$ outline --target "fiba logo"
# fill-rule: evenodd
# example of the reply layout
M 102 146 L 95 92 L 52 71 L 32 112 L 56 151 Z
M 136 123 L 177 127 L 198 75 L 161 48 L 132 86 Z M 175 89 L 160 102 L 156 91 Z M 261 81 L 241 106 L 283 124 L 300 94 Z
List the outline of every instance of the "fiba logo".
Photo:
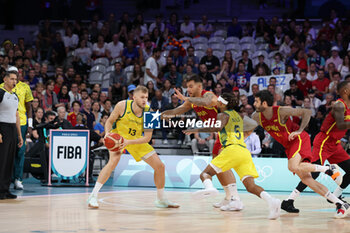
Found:
M 161 122 L 160 118 L 161 112 L 160 114 L 158 110 L 155 112 L 144 112 L 144 123 L 143 125 L 144 129 L 160 129 L 161 127 Z

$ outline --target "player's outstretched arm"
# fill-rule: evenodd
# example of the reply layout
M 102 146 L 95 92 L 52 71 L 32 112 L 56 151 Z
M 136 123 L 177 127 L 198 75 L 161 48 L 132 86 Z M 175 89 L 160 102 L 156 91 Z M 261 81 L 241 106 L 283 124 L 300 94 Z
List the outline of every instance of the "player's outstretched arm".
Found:
M 178 107 L 174 109 L 163 111 L 161 114 L 161 119 L 169 119 L 175 117 L 175 115 L 179 115 L 187 112 L 191 110 L 191 104 L 187 101 Z
M 193 104 L 197 106 L 208 107 L 213 107 L 217 105 L 217 97 L 214 93 L 210 92 L 206 92 L 202 97 L 187 97 L 187 99 L 186 100 Z
M 344 105 L 340 102 L 336 102 L 338 103 L 335 103 L 332 109 L 332 114 L 335 119 L 337 128 L 340 130 L 350 129 L 350 122 L 345 122 L 344 115 L 344 109 L 345 111 Z
M 112 129 L 114 122 L 120 117 L 122 113 L 124 113 L 126 105 L 126 101 L 125 100 L 117 103 L 113 111 L 107 120 L 105 124 L 105 133 L 106 131 L 105 137 Z
M 189 135 L 196 132 L 218 132 L 222 130 L 226 125 L 227 124 L 229 119 L 229 115 L 225 113 L 219 113 L 217 116 L 217 120 L 221 122 L 220 126 L 218 127 L 214 127 L 206 128 L 208 127 L 202 128 L 195 128 L 189 129 L 182 131 L 186 134 Z
M 289 140 L 293 140 L 294 138 L 302 133 L 308 124 L 310 120 L 312 112 L 308 109 L 297 108 L 285 107 L 281 107 L 279 111 L 280 116 L 279 116 L 281 120 L 285 120 L 287 118 L 291 116 L 297 116 L 302 118 L 300 126 L 298 130 L 294 132 L 292 132 L 289 136 Z

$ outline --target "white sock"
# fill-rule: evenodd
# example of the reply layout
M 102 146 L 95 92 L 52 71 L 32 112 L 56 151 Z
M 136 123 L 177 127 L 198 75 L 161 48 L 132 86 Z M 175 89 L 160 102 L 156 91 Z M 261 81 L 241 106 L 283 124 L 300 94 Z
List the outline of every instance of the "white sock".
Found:
M 344 204 L 344 202 L 337 198 L 334 194 L 329 191 L 328 191 L 324 197 L 329 200 L 335 204 L 337 203 Z
M 337 197 L 341 196 L 343 192 L 343 189 L 339 186 L 338 186 L 333 193 L 333 194 Z
M 260 197 L 264 200 L 269 203 L 273 200 L 272 196 L 265 191 L 263 191 L 260 193 Z
M 224 189 L 226 193 L 226 199 L 229 200 L 233 199 L 240 200 L 240 198 L 238 194 L 237 187 L 236 183 L 231 183 L 233 184 L 230 184 L 224 187 Z M 227 188 L 227 193 L 226 191 Z
M 212 180 L 208 179 L 207 179 L 203 181 L 203 186 L 204 184 L 205 189 L 215 189 L 213 185 Z
M 289 196 L 288 199 L 285 200 L 287 200 L 292 199 L 290 200 L 295 200 L 300 194 L 300 192 L 296 189 L 295 188 Z
M 315 165 L 315 172 L 321 172 L 325 173 L 326 171 L 330 169 L 329 166 Z
M 96 182 L 92 192 L 92 195 L 97 196 L 100 189 L 102 188 L 103 184 L 102 184 L 98 182 Z
M 164 188 L 160 189 L 157 189 L 157 196 L 158 200 L 164 200 L 165 199 L 164 194 Z

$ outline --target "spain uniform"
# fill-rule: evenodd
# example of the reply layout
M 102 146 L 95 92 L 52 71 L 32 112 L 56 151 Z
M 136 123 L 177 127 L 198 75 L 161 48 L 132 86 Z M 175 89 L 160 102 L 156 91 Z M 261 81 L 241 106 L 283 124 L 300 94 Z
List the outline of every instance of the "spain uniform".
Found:
M 350 159 L 349 155 L 346 152 L 341 145 L 340 139 L 343 138 L 347 131 L 347 129 L 343 130 L 337 129 L 336 122 L 331 112 L 329 112 L 322 124 L 320 131 L 316 136 L 313 143 L 313 161 L 320 160 L 322 165 L 327 160 L 332 164 L 338 164 L 346 160 Z M 344 106 L 344 121 L 349 122 L 350 120 L 350 110 L 346 104 L 343 99 L 339 99 L 335 102 L 341 102 Z
M 132 100 L 128 100 L 124 102 L 126 103 L 124 112 L 116 121 L 116 127 L 110 132 L 117 133 L 127 140 L 132 140 L 144 137 L 143 136 L 144 131 L 143 124 L 143 113 L 141 117 L 136 116 L 132 109 L 132 105 L 133 101 Z M 138 163 L 142 159 L 146 159 L 156 153 L 154 149 L 151 145 L 147 143 L 137 144 L 127 145 L 125 148 L 134 158 Z M 149 111 L 150 108 L 147 104 L 144 109 L 144 112 Z
M 273 106 L 273 115 L 271 119 L 266 119 L 262 112 L 259 113 L 259 117 L 260 125 L 278 142 L 284 147 L 288 159 L 292 158 L 298 153 L 300 154 L 304 161 L 312 162 L 311 144 L 309 135 L 304 131 L 294 139 L 290 142 L 288 138 L 291 133 L 299 129 L 299 125 L 293 122 L 291 118 L 288 118 L 287 122 L 283 124 L 280 119 L 279 110 L 281 106 Z
M 219 133 L 219 139 L 221 144 L 223 148 L 220 154 L 212 160 L 211 164 L 210 164 L 217 173 L 224 172 L 232 168 L 236 171 L 239 176 L 241 180 L 246 177 L 251 177 L 256 178 L 259 176 L 252 159 L 252 157 L 244 142 L 243 125 L 243 120 L 237 112 L 233 110 L 228 110 L 223 113 L 228 114 L 229 119 L 226 125 Z
M 197 106 L 193 104 L 192 103 L 192 107 L 198 116 L 203 122 L 208 120 L 211 119 L 216 120 L 218 112 L 217 108 L 215 107 L 211 107 Z M 218 153 L 221 148 L 221 145 L 218 137 L 217 140 L 215 142 L 212 153 L 214 154 L 212 155 L 218 155 Z M 202 91 L 201 96 L 210 91 L 203 90 Z

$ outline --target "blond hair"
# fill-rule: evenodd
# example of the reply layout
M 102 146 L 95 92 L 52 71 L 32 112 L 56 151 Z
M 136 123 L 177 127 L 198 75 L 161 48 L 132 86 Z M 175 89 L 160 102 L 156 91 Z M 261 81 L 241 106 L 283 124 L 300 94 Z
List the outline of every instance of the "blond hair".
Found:
M 148 93 L 148 88 L 144 86 L 140 85 L 139 85 L 135 88 L 134 93 L 138 92 L 147 93 Z

